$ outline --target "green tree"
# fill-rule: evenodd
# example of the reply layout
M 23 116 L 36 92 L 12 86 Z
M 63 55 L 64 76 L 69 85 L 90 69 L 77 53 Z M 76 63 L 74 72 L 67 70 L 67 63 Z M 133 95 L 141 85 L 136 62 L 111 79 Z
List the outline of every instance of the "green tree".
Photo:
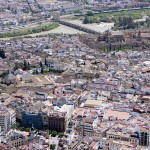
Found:
M 44 72 L 44 68 L 42 66 L 41 70 L 41 74 L 45 73 Z
M 19 67 L 16 63 L 13 69 L 15 71 L 19 69 Z
M 112 46 L 110 42 L 109 49 L 110 52 L 112 50 Z
M 30 70 L 31 66 L 30 68 L 30 63 L 28 61 L 28 68 L 26 69 Z
M 38 133 L 38 129 L 34 129 L 36 133 Z
M 41 61 L 40 62 L 40 67 L 43 67 L 43 65 Z
M 37 68 L 35 73 L 38 74 L 39 74 L 39 73 Z
M 83 24 L 87 24 L 90 23 L 90 18 L 87 16 L 86 15 L 83 21 Z
M 28 66 L 27 61 L 25 59 L 23 65 L 23 70 L 27 70 Z
M 47 65 L 47 59 L 45 57 L 45 65 Z
M 27 132 L 30 132 L 30 128 L 25 128 L 26 133 Z
M 95 14 L 91 11 L 87 11 L 87 15 L 89 16 L 93 16 Z
M 55 137 L 57 135 L 57 131 L 52 131 L 51 133 L 52 137 Z
M 19 127 L 20 132 L 21 131 L 25 131 L 25 128 L 23 127 Z
M 6 58 L 6 57 L 5 53 L 3 49 L 0 49 L 0 56 L 2 59 Z
M 49 135 L 52 133 L 51 129 L 50 131 L 49 129 Z
M 14 129 L 19 129 L 20 124 L 18 123 L 14 124 L 13 124 L 11 128 Z
M 74 13 L 77 14 L 82 12 L 79 10 L 75 10 Z
M 48 71 L 51 72 L 52 70 L 50 67 Z
M 64 136 L 64 133 L 62 132 L 60 133 L 58 133 L 58 135 L 60 138 Z
M 50 147 L 50 149 L 54 150 L 56 146 L 56 144 L 51 144 Z
M 2 78 L 8 74 L 8 72 L 4 72 L 0 74 L 1 79 Z

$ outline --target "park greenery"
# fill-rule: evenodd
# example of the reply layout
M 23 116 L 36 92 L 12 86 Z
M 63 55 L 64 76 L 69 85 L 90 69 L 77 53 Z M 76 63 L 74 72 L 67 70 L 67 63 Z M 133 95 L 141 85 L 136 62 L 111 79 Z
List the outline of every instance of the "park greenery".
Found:
M 120 51 L 124 51 L 133 50 L 133 46 L 127 46 L 129 45 L 125 46 L 121 46 L 123 45 L 116 46 L 112 44 L 109 45 L 109 46 L 102 49 L 101 48 L 102 51 L 107 53 L 108 52 L 112 52 L 116 51 L 114 52 Z
M 30 128 L 19 127 L 19 130 L 22 131 L 30 132 Z
M 39 33 L 44 31 L 48 31 L 56 28 L 60 25 L 58 24 L 60 23 L 54 22 L 50 23 L 44 23 L 40 25 L 34 27 L 21 29 L 19 30 L 7 32 L 0 33 L 0 38 L 4 38 L 11 37 L 21 36 L 35 33 Z
M 56 145 L 57 144 L 50 144 L 50 149 L 53 150 L 55 149 Z
M 50 136 L 51 135 L 53 137 L 59 136 L 57 137 L 61 138 L 65 135 L 64 134 L 63 132 L 58 132 L 53 130 L 49 130 L 48 132 Z M 30 128 L 21 127 L 21 126 L 16 125 L 12 128 L 15 129 L 20 129 L 18 130 L 23 131 L 30 132 Z M 37 131 L 37 129 L 34 130 Z
M 49 130 L 48 132 L 50 136 L 51 135 L 53 137 L 59 136 L 57 137 L 61 138 L 65 135 L 64 134 L 63 132 L 58 132 L 53 130 Z M 21 126 L 16 125 L 12 128 L 16 129 L 20 129 L 18 130 L 23 131 L 30 132 L 30 128 L 21 127 Z M 34 130 L 37 131 L 37 129 Z
M 83 24 L 93 23 L 108 22 L 113 22 L 115 23 L 115 27 L 120 29 L 132 29 L 137 28 L 141 26 L 145 26 L 148 27 L 150 26 L 150 22 L 148 18 L 146 21 L 136 22 L 133 21 L 137 19 L 141 19 L 145 16 L 146 16 L 150 17 L 150 10 L 148 9 L 140 9 L 142 10 L 137 10 L 125 11 L 119 12 L 103 13 L 95 14 L 91 11 L 87 11 L 87 13 L 83 20 Z
M 150 21 L 148 17 L 146 20 L 147 21 L 134 22 L 133 18 L 131 17 L 120 17 L 118 21 L 118 22 L 115 23 L 115 27 L 118 29 L 125 29 L 123 30 L 128 29 L 133 29 L 145 26 L 146 27 L 150 27 Z
M 44 74 L 45 74 L 49 72 L 56 73 L 61 73 L 65 71 L 63 70 L 58 70 L 52 67 L 49 67 L 47 63 L 47 59 L 45 58 L 44 64 L 41 62 L 39 63 L 40 67 L 40 71 L 37 69 L 33 71 L 33 74 L 41 74 L 39 73 Z M 27 68 L 28 68 L 28 67 L 27 66 Z
M 57 137 L 56 136 L 60 137 L 60 138 L 64 136 L 64 133 L 62 132 L 53 131 L 49 130 L 49 134 L 53 137 Z

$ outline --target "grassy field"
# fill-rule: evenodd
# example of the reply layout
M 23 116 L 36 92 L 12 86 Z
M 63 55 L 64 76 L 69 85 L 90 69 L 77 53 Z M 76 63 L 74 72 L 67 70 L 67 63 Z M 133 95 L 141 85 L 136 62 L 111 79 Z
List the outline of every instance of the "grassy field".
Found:
M 131 17 L 135 20 L 137 19 L 141 19 L 146 15 L 150 16 L 150 9 L 142 9 L 144 10 L 140 9 L 142 10 L 133 10 L 129 11 L 117 12 L 107 13 L 99 14 L 95 14 L 92 16 L 90 16 L 90 18 L 95 19 L 100 19 L 100 21 L 109 21 L 107 22 L 114 21 L 118 21 L 119 17 Z

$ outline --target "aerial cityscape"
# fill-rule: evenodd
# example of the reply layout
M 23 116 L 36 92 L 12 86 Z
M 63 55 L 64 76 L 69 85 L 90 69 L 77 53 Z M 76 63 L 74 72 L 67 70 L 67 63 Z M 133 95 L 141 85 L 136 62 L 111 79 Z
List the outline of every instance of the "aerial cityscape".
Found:
M 150 150 L 150 0 L 0 0 L 0 150 Z

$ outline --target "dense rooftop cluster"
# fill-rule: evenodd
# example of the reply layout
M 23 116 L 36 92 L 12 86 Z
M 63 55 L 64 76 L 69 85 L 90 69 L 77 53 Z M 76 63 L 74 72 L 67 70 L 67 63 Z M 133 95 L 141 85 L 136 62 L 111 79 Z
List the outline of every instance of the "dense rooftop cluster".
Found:
M 0 0 L 0 10 L 1 14 L 0 19 L 0 30 L 1 32 L 8 31 L 6 32 L 17 29 L 30 28 L 45 22 L 50 22 L 55 12 L 63 14 L 71 13 L 75 13 L 73 12 L 80 9 L 83 9 L 83 6 L 79 4 L 76 4 L 72 2 L 64 1 L 60 2 L 55 1 L 51 1 L 43 0 L 45 1 L 31 0 L 14 0 L 16 1 L 6 0 L 7 1 Z
M 81 37 L 74 35 L 51 35 L 42 37 L 5 40 L 0 42 L 1 49 L 5 51 L 6 58 L 1 60 L 1 91 L 0 98 L 1 104 L 5 110 L 11 109 L 12 113 L 2 116 L 6 121 L 7 125 L 3 125 L 1 132 L 2 140 L 1 147 L 14 146 L 21 149 L 29 147 L 40 146 L 43 148 L 49 145 L 53 146 L 53 143 L 59 149 L 116 149 L 141 149 L 149 146 L 150 127 L 149 112 L 150 108 L 149 73 L 150 63 L 149 59 L 150 55 L 149 50 L 136 50 L 103 52 L 92 49 L 81 42 Z M 13 142 L 9 136 L 15 134 L 16 140 Z M 32 140 L 36 140 L 38 145 L 33 145 Z M 50 133 L 52 139 L 48 138 Z M 6 135 L 8 131 L 12 133 Z M 43 137 L 43 133 L 48 136 Z
M 0 150 L 101 150 L 150 150 L 150 47 L 149 12 L 150 2 L 147 0 L 143 1 L 127 0 L 41 0 L 0 0 L 0 86 Z M 80 34 L 65 34 L 49 32 L 49 30 L 59 27 L 63 29 L 65 27 L 82 31 Z M 105 32 L 101 33 L 93 28 L 88 28 L 88 23 L 93 21 L 96 27 L 100 28 L 104 27 Z M 114 24 L 107 31 L 106 24 Z M 133 18 L 129 15 L 133 12 Z M 76 18 L 78 22 L 75 25 Z

